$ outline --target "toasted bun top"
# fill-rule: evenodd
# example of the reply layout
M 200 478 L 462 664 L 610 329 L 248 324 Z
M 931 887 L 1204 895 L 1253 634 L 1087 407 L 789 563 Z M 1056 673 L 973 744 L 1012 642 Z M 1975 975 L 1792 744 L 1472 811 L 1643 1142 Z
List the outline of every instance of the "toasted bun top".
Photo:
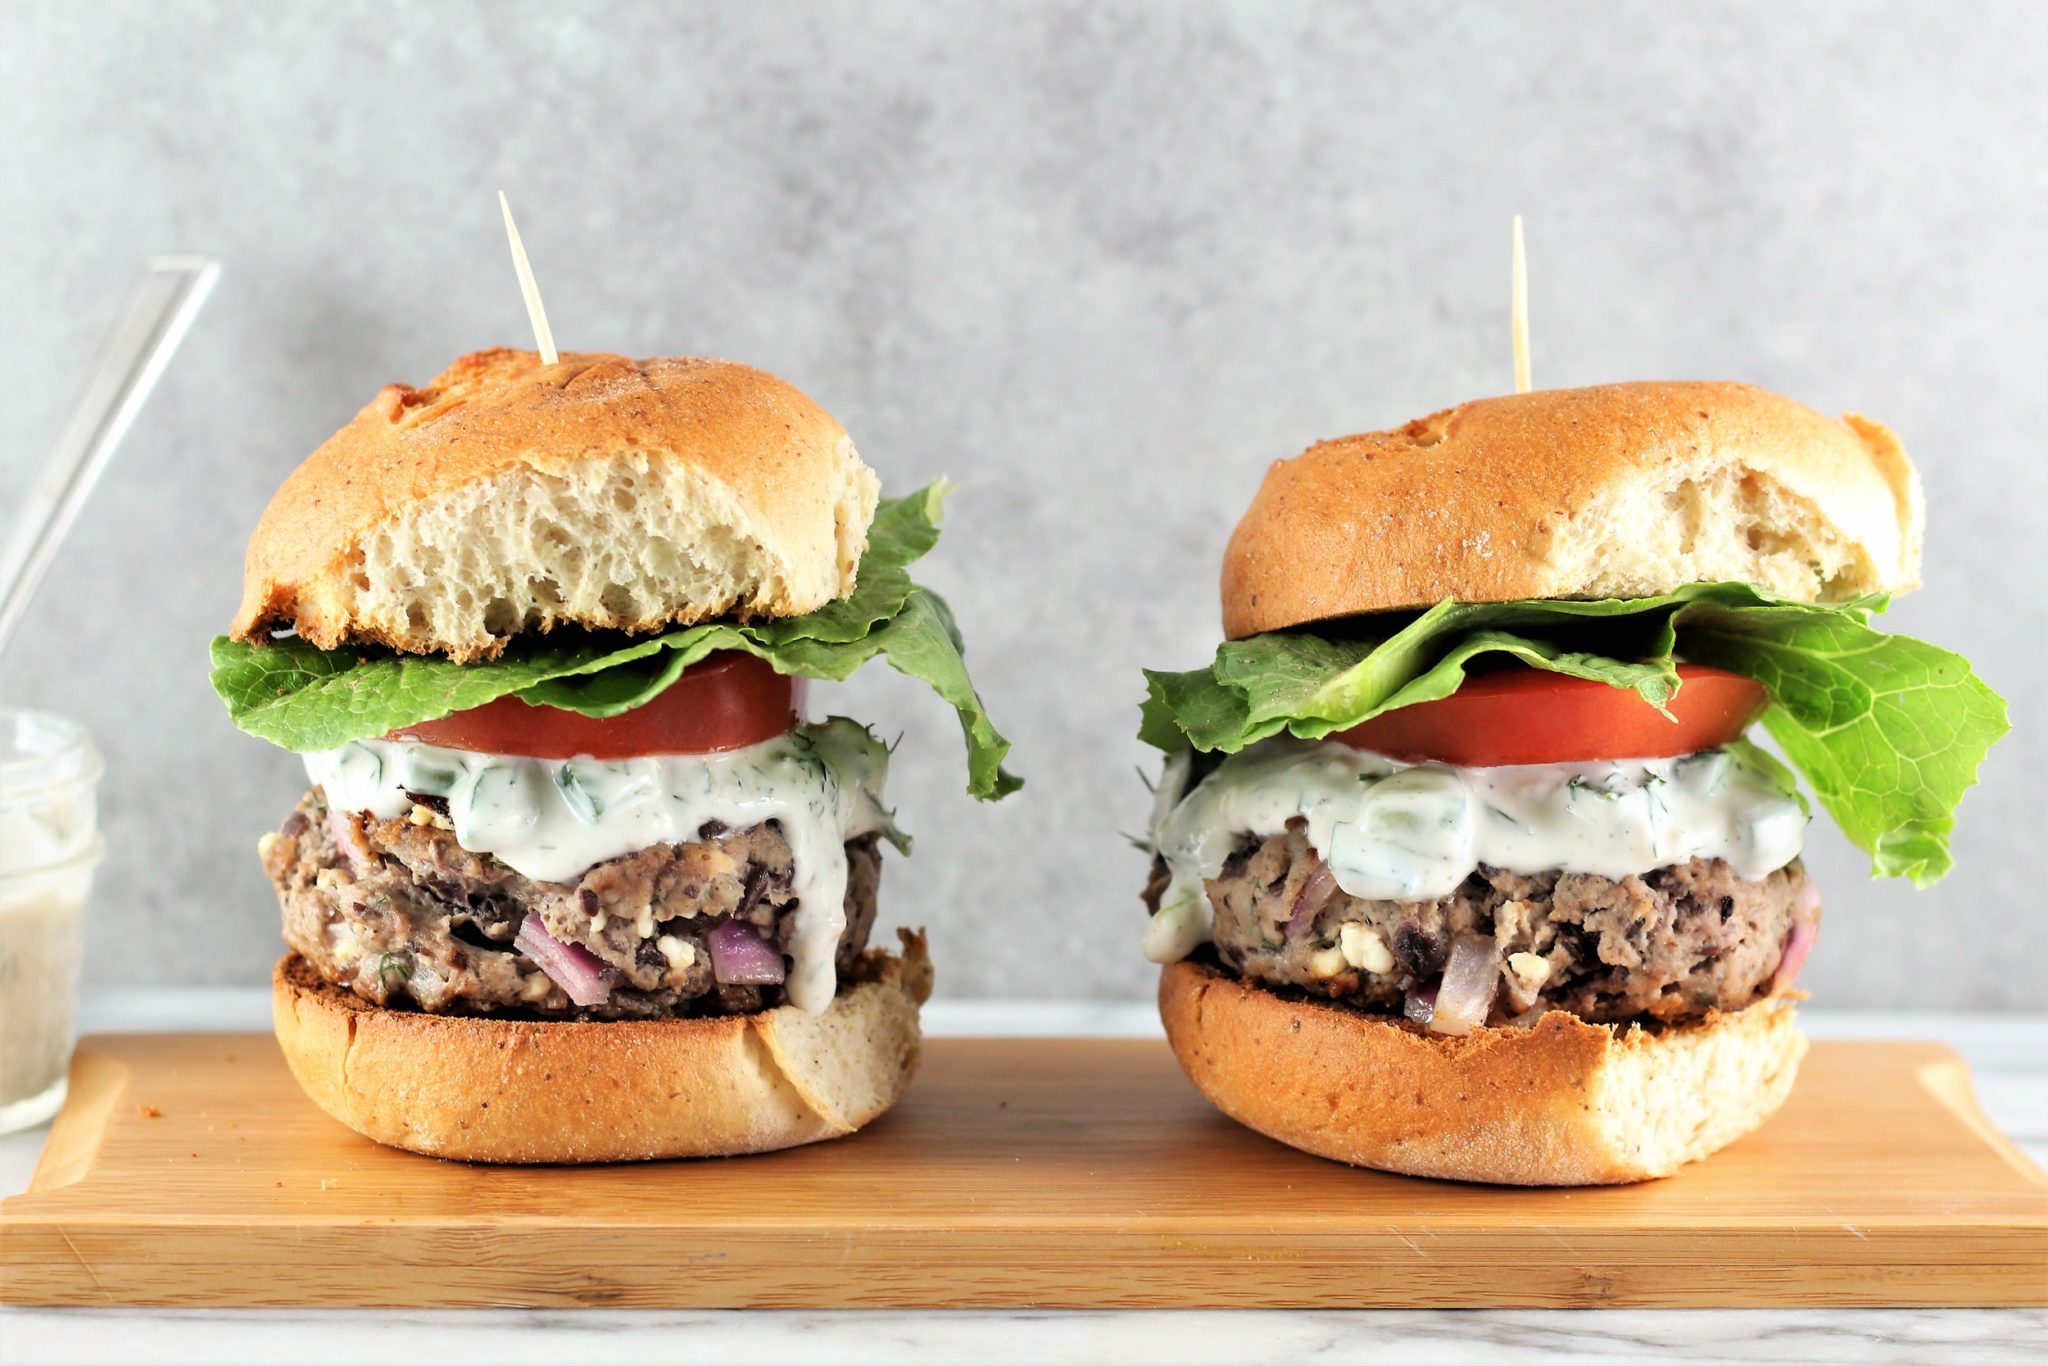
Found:
M 690 357 L 635 360 L 608 354 L 570 354 L 547 366 L 532 352 L 497 349 L 463 357 L 425 388 L 391 384 L 289 477 L 265 510 L 247 551 L 244 597 L 231 633 L 249 641 L 286 626 L 324 648 L 363 642 L 464 660 L 495 655 L 511 635 L 563 624 L 641 632 L 723 616 L 786 616 L 811 612 L 851 591 L 879 488 L 840 424 L 799 391 L 769 374 L 732 362 Z
M 1918 583 L 1923 519 L 1919 479 L 1897 438 L 1879 423 L 1853 415 L 1839 422 L 1757 387 L 1723 382 L 1643 382 L 1515 395 L 1470 402 L 1390 430 L 1330 440 L 1272 465 L 1227 548 L 1221 583 L 1225 632 L 1231 638 L 1357 614 L 1421 608 L 1438 602 L 1650 596 L 1696 582 L 1742 581 L 1799 601 L 1834 601 L 1911 588 Z

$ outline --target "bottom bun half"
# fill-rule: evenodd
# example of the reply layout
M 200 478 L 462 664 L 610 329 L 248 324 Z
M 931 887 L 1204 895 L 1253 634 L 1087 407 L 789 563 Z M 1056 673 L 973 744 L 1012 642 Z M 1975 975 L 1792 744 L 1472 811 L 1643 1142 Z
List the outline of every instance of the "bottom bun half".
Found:
M 1593 1024 L 1554 1010 L 1528 1028 L 1491 1028 L 1456 1037 L 1432 1035 L 1396 1021 L 1262 990 L 1201 962 L 1183 961 L 1164 969 L 1158 999 L 1168 1038 L 1184 1070 L 1211 1102 L 1233 1119 L 1273 1139 L 1320 1157 L 1403 1174 L 1509 1185 L 1585 1185 L 1626 1183 L 1665 1176 L 1756 1129 L 1784 1103 L 1806 1047 L 1789 1000 L 1778 998 L 1694 1024 L 1647 1029 Z
M 324 981 L 296 954 L 280 960 L 273 977 L 275 1030 L 290 1069 L 310 1098 L 340 1122 L 379 1143 L 439 1157 L 494 1163 L 586 1163 L 756 1153 L 850 1134 L 886 1110 L 907 1088 L 921 1056 L 918 1008 L 929 995 L 932 975 L 923 935 L 904 932 L 902 957 L 870 949 L 820 1016 L 785 1006 L 742 1016 L 602 1022 L 508 1020 L 380 1008 Z

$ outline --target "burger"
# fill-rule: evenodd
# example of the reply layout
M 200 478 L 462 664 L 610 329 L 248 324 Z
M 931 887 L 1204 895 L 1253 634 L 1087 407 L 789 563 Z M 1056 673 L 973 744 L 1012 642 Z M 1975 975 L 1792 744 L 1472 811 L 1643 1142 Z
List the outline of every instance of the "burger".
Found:
M 1146 954 L 1163 966 L 1159 1004 L 1173 1050 L 1193 1082 L 1225 1114 L 1285 1144 L 1347 1163 L 1422 1176 L 1521 1185 L 1620 1183 L 1663 1176 L 1750 1133 L 1782 1104 L 1803 1054 L 1793 987 L 1819 929 L 1821 896 L 1800 858 L 1809 815 L 1797 778 L 1882 875 L 1928 885 L 1949 870 L 1953 811 L 2006 722 L 2004 704 L 1954 653 L 1874 626 L 1890 595 L 1917 586 L 1922 542 L 1921 485 L 1899 441 L 1883 425 L 1854 415 L 1839 422 L 1757 388 L 1731 383 L 1636 383 L 1482 399 L 1388 430 L 1324 442 L 1272 466 L 1227 547 L 1221 580 L 1224 641 L 1206 669 L 1151 673 L 1140 736 L 1166 753 L 1151 829 Z
M 806 718 L 806 682 L 843 679 L 877 654 L 955 707 L 966 736 L 970 794 L 994 799 L 1018 786 L 967 672 L 949 609 L 907 571 L 935 543 L 944 485 L 888 501 L 837 420 L 784 381 L 738 363 L 495 350 L 464 357 L 424 388 L 392 384 L 291 474 L 267 507 L 249 545 L 241 610 L 212 649 L 212 681 L 240 729 L 302 755 L 311 788 L 259 847 L 290 949 L 273 974 L 276 1034 L 305 1093 L 341 1122 L 384 1144 L 447 1157 L 498 1162 L 584 1162 L 757 1152 L 855 1131 L 898 1099 L 919 1061 L 918 1010 L 932 979 L 922 935 L 903 933 L 900 956 L 870 945 L 884 844 L 910 848 L 882 799 L 889 748 L 855 720 Z

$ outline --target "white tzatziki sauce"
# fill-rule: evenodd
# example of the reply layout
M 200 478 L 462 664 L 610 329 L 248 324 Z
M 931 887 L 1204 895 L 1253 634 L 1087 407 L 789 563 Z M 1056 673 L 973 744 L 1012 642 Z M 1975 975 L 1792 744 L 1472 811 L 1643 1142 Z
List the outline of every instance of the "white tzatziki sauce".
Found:
M 1808 817 L 1799 799 L 1732 750 L 1716 749 L 1676 758 L 1476 768 L 1404 763 L 1338 743 L 1281 738 L 1261 742 L 1229 757 L 1188 790 L 1189 755 L 1170 760 L 1159 787 L 1151 834 L 1172 880 L 1145 934 L 1145 954 L 1155 962 L 1175 962 L 1211 937 L 1211 908 L 1203 882 L 1217 876 L 1241 839 L 1278 836 L 1294 818 L 1306 819 L 1306 836 L 1344 892 L 1361 899 L 1421 902 L 1447 896 L 1482 863 L 1525 875 L 1560 869 L 1617 879 L 1697 858 L 1722 858 L 1745 880 L 1761 879 L 1799 856 Z
M 736 830 L 774 820 L 790 847 L 797 900 L 787 995 L 792 1004 L 815 1015 L 830 1005 L 836 991 L 835 949 L 845 928 L 846 841 L 874 832 L 895 833 L 881 799 L 888 751 L 859 724 L 834 717 L 755 745 L 720 753 L 646 756 L 619 760 L 548 760 L 463 751 L 409 740 L 365 739 L 304 757 L 308 775 L 334 809 L 392 819 L 408 813 L 416 794 L 445 798 L 457 842 L 468 852 L 490 855 L 531 880 L 569 882 L 599 863 L 660 844 L 693 842 L 707 821 Z
M 0 1134 L 47 1120 L 63 1103 L 75 1036 L 76 1008 L 83 956 L 83 923 L 95 868 L 104 852 L 97 822 L 97 781 L 102 773 L 100 758 L 83 726 L 55 715 L 0 706 Z

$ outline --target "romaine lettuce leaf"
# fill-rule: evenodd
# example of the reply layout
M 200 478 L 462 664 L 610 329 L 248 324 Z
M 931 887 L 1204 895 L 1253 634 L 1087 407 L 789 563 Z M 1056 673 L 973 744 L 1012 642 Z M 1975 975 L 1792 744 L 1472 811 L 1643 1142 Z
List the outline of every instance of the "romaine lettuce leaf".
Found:
M 1917 887 L 1932 884 L 1953 868 L 1949 845 L 1956 808 L 1990 746 L 2009 729 L 2005 703 L 1959 656 L 1914 638 L 1882 633 L 1849 616 L 1780 606 L 1733 611 L 1706 604 L 1688 613 L 1680 629 L 1685 658 L 1744 674 L 1762 683 L 1772 700 L 1762 719 L 1765 728 L 1850 840 L 1872 855 L 1874 875 L 1908 877 Z
M 940 483 L 879 505 L 852 594 L 808 615 L 746 623 L 710 622 L 634 639 L 612 634 L 565 631 L 512 641 L 497 659 L 466 664 L 372 648 L 324 650 L 292 637 L 254 646 L 219 637 L 212 644 L 212 682 L 239 728 L 296 752 L 315 752 L 455 713 L 506 696 L 598 717 L 614 716 L 646 703 L 675 681 L 684 669 L 716 650 L 744 650 L 783 673 L 840 681 L 878 653 L 905 675 L 923 680 L 957 711 L 966 741 L 970 794 L 998 799 L 1022 784 L 1001 766 L 1010 745 L 994 728 L 969 678 L 957 629 L 942 599 L 911 582 L 907 567 L 933 547 L 947 486 Z
M 1549 670 L 1632 689 L 1661 710 L 1678 685 L 1674 661 L 1681 658 L 1741 673 L 1762 683 L 1771 699 L 1762 723 L 1847 835 L 1871 855 L 1876 876 L 1905 876 L 1924 887 L 1949 871 L 1953 812 L 1989 748 L 2008 728 L 2003 700 L 1973 674 L 1966 660 L 1924 642 L 1875 630 L 1869 620 L 1887 604 L 1878 597 L 1835 606 L 1783 602 L 1742 583 L 1700 584 L 1652 598 L 1587 601 L 1547 600 L 1490 604 L 1440 603 L 1381 636 L 1328 636 L 1302 631 L 1272 633 L 1222 644 L 1210 668 L 1178 673 L 1150 672 L 1139 737 L 1164 751 L 1232 752 L 1280 733 L 1317 739 L 1394 709 L 1451 695 L 1473 661 L 1496 654 Z

